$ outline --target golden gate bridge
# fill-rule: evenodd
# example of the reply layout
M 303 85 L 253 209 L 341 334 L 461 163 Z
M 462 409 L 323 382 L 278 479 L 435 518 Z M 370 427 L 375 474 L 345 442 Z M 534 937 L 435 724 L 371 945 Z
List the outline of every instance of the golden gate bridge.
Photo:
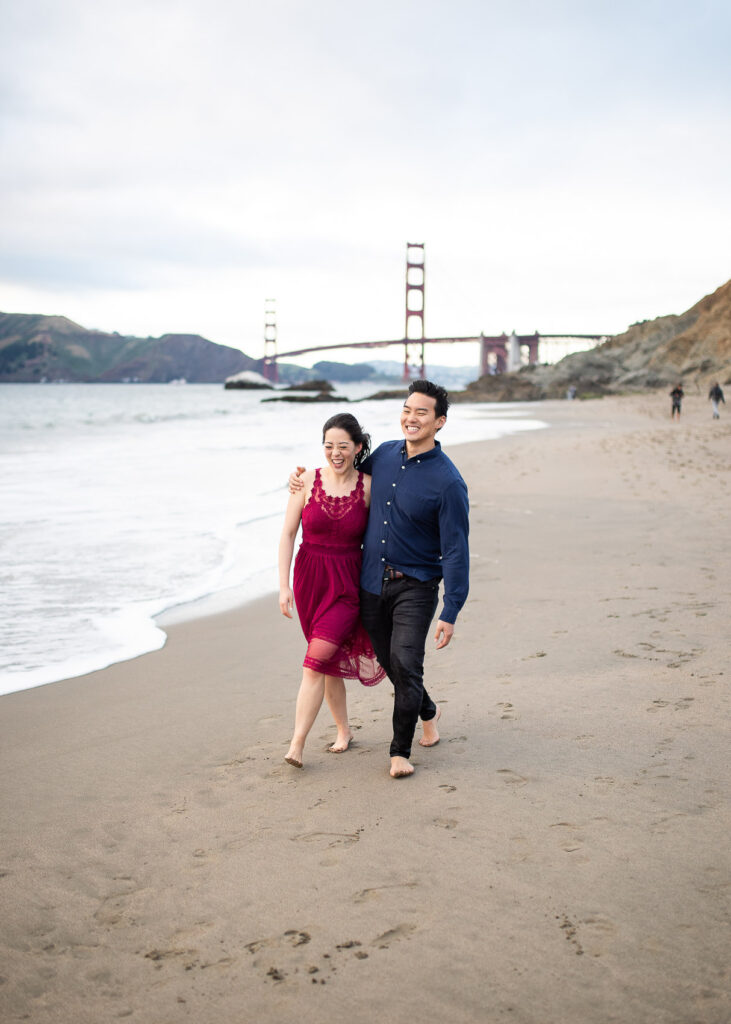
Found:
M 347 349 L 373 349 L 402 346 L 404 351 L 403 374 L 404 382 L 412 378 L 412 367 L 417 366 L 421 377 L 426 377 L 426 345 L 442 344 L 477 343 L 480 348 L 479 370 L 481 375 L 507 372 L 518 368 L 525 363 L 534 364 L 538 362 L 541 341 L 564 339 L 591 341 L 597 344 L 610 336 L 603 334 L 543 334 L 537 331 L 530 335 L 503 334 L 492 336 L 482 334 L 463 337 L 427 337 L 425 333 L 424 311 L 425 289 L 425 247 L 423 243 L 406 243 L 405 331 L 402 338 L 388 340 L 349 342 L 304 347 L 278 352 L 276 321 L 273 300 L 267 300 L 265 320 L 263 375 L 274 383 L 278 380 L 278 361 L 311 353 Z

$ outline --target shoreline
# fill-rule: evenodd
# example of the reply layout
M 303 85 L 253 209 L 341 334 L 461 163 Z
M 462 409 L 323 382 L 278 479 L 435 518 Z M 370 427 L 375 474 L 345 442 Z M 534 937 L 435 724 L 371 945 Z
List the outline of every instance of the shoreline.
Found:
M 11 693 L 61 683 L 137 659 L 166 646 L 169 627 L 244 607 L 261 596 L 275 593 L 277 586 L 270 586 L 269 579 L 276 579 L 276 543 L 272 547 L 274 562 L 269 569 L 256 571 L 245 581 L 184 600 L 170 599 L 174 602 L 165 606 L 165 599 L 147 601 L 144 606 L 137 602 L 121 607 L 106 620 L 107 626 L 113 625 L 116 632 L 118 622 L 125 621 L 125 643 L 111 651 L 79 656 L 56 667 L 49 665 L 20 673 L 12 683 L 6 678 L 2 678 L 0 685 L 14 688 L 0 691 L 0 698 Z M 500 440 L 505 436 L 525 430 L 544 429 L 547 425 L 529 414 L 523 403 L 509 403 L 501 420 L 509 420 L 515 423 L 531 423 L 529 427 L 516 426 L 508 435 L 504 434 L 488 440 Z M 457 449 L 466 444 L 483 442 L 458 440 L 453 444 L 447 444 L 448 450 Z M 495 407 L 488 403 L 475 403 L 487 405 L 487 420 L 495 419 Z M 130 631 L 127 623 L 136 622 L 134 630 Z M 162 608 L 151 612 L 149 608 Z M 532 426 L 537 421 L 541 427 Z M 284 498 L 281 515 L 284 511 Z
M 323 707 L 306 748 L 305 772 L 284 764 L 303 652 L 299 623 L 282 618 L 272 599 L 171 627 L 166 648 L 83 677 L 6 695 L 0 703 L 5 841 L 0 1017 L 40 1024 L 83 1024 L 124 1017 L 143 1022 L 217 1024 L 220 1019 L 318 1022 L 347 1008 L 354 1024 L 419 1016 L 426 1024 L 486 1022 L 604 1024 L 608 1021 L 724 1024 L 729 1017 L 726 889 L 729 865 L 727 641 L 731 571 L 728 544 L 731 417 L 713 422 L 707 402 L 687 399 L 680 423 L 670 423 L 668 403 L 646 396 L 557 404 L 551 428 L 461 445 L 454 458 L 471 491 L 472 589 L 449 648 L 426 655 L 427 686 L 442 709 L 439 746 L 413 749 L 414 777 L 398 781 L 388 778 L 391 686 L 347 687 L 355 744 L 346 755 L 324 752 L 335 732 Z

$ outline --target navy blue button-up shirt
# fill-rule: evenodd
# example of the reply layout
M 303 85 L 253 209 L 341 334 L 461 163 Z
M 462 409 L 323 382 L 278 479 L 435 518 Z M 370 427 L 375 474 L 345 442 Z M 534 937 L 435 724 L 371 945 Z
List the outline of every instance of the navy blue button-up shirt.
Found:
M 429 451 L 407 458 L 405 441 L 391 441 L 380 445 L 359 468 L 372 476 L 370 513 L 363 544 L 361 587 L 371 593 L 380 595 L 385 565 L 421 580 L 444 578 L 444 601 L 440 620 L 453 624 L 467 597 L 469 586 L 468 512 L 469 508 L 467 487 L 455 466 L 443 452 L 438 441 Z

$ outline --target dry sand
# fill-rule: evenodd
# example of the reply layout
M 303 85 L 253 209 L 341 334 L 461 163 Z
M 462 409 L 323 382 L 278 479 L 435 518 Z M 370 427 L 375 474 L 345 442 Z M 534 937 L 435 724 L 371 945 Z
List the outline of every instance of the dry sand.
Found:
M 427 685 L 442 707 L 441 743 L 430 751 L 414 746 L 415 777 L 397 782 L 387 776 L 391 684 L 370 690 L 349 684 L 357 744 L 342 757 L 323 752 L 334 734 L 324 708 L 308 746 L 305 772 L 284 765 L 303 650 L 299 627 L 279 616 L 275 599 L 170 629 L 166 649 L 92 675 L 0 698 L 3 827 L 0 1019 L 38 1024 L 94 1024 L 126 1018 L 146 1024 L 347 1021 L 561 1024 L 725 1024 L 729 1019 L 728 732 L 731 413 L 715 423 L 703 398 L 687 398 L 681 423 L 669 421 L 669 398 L 657 396 L 543 404 L 535 409 L 552 429 L 451 449 L 472 491 L 473 587 L 450 648 L 427 656 Z

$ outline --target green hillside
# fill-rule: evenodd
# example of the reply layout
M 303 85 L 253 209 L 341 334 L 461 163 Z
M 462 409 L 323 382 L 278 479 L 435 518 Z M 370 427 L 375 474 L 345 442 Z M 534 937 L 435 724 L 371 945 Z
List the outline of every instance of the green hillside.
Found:
M 182 378 L 192 382 L 222 383 L 226 377 L 244 370 L 261 370 L 261 360 L 253 359 L 236 349 L 216 344 L 197 335 L 165 335 L 159 338 L 142 338 L 89 330 L 61 316 L 0 313 L 0 382 L 37 382 L 48 381 L 103 382 L 135 381 L 162 383 Z

